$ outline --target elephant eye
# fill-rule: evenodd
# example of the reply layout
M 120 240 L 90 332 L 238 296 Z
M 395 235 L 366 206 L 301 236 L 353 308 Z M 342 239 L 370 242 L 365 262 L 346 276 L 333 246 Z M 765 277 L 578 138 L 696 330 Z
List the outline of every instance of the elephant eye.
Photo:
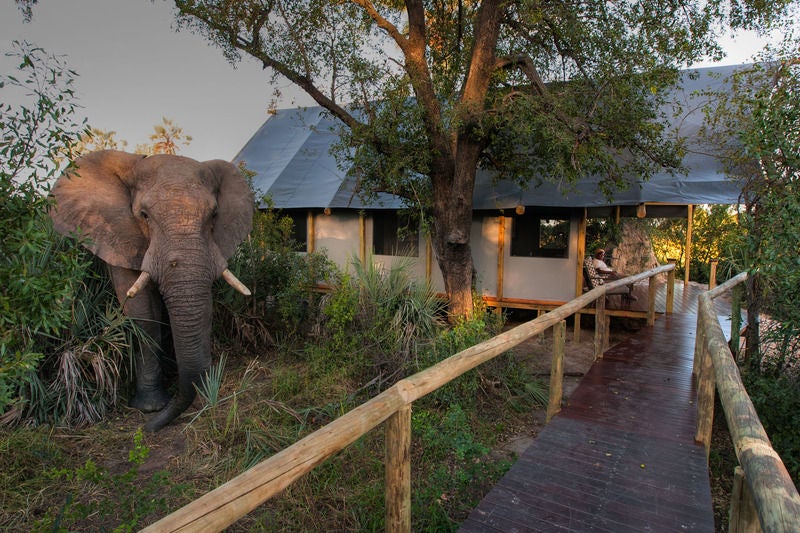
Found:
M 140 215 L 143 219 L 147 220 L 149 216 L 146 211 L 142 210 L 141 212 L 140 210 Z

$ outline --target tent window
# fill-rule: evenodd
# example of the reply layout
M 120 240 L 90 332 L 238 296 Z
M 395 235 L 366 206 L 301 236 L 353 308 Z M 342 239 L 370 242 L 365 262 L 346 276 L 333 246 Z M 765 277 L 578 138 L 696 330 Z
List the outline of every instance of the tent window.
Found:
M 308 239 L 307 233 L 308 229 L 307 224 L 308 221 L 307 214 L 303 212 L 291 212 L 284 215 L 292 219 L 292 231 L 290 235 L 295 244 L 294 251 L 306 252 Z
M 569 241 L 570 219 L 566 217 L 548 216 L 533 213 L 514 217 L 512 221 L 511 256 L 536 257 L 567 258 L 569 253 Z
M 373 254 L 378 255 L 406 256 L 417 257 L 419 253 L 419 233 L 417 228 L 410 225 L 408 216 L 392 211 L 382 211 L 373 213 Z

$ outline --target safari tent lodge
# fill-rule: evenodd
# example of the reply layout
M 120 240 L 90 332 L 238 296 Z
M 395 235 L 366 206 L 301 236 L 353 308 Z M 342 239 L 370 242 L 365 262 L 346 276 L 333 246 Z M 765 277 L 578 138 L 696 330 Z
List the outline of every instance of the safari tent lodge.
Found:
M 611 202 L 598 190 L 597 180 L 589 176 L 574 184 L 545 183 L 523 189 L 510 182 L 494 182 L 488 174 L 479 172 L 475 187 L 471 241 L 476 275 L 476 289 L 490 306 L 546 310 L 573 299 L 584 290 L 582 264 L 587 252 L 585 241 L 587 220 L 598 217 L 685 217 L 690 221 L 694 204 L 738 204 L 741 192 L 737 184 L 726 177 L 721 161 L 704 150 L 697 135 L 704 118 L 701 108 L 706 102 L 697 91 L 719 88 L 736 67 L 717 67 L 687 71 L 673 93 L 683 112 L 674 118 L 673 129 L 687 139 L 687 154 L 683 162 L 686 173 L 660 172 L 647 181 L 632 176 L 626 189 L 614 192 Z M 280 110 L 268 118 L 236 156 L 233 163 L 243 162 L 254 174 L 254 188 L 272 198 L 273 206 L 294 219 L 297 239 L 310 251 L 323 251 L 344 269 L 354 256 L 363 259 L 371 255 L 374 261 L 387 267 L 399 261 L 405 264 L 421 279 L 427 279 L 436 290 L 443 292 L 442 278 L 427 237 L 420 233 L 397 231 L 403 226 L 401 198 L 382 193 L 366 204 L 355 190 L 355 180 L 339 168 L 330 148 L 337 139 L 338 122 L 318 106 Z

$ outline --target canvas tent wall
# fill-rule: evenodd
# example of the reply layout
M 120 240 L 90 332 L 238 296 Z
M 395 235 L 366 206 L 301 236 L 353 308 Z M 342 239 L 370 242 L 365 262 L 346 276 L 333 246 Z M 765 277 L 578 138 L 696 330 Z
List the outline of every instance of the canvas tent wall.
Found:
M 610 199 L 599 190 L 597 176 L 589 176 L 571 184 L 540 180 L 524 189 L 510 181 L 495 180 L 486 172 L 479 172 L 475 185 L 472 240 L 477 286 L 483 295 L 498 305 L 543 305 L 567 301 L 580 291 L 580 269 L 585 249 L 584 236 L 586 217 L 606 215 L 632 216 L 644 208 L 649 216 L 687 216 L 694 204 L 738 204 L 740 193 L 738 185 L 726 177 L 722 163 L 697 136 L 703 122 L 702 106 L 713 104 L 702 92 L 719 90 L 736 67 L 717 67 L 685 71 L 670 100 L 681 106 L 664 109 L 672 119 L 670 134 L 686 138 L 684 172 L 660 171 L 648 180 L 629 175 L 625 187 L 614 191 Z M 363 258 L 374 249 L 376 233 L 382 234 L 386 221 L 404 207 L 403 199 L 384 193 L 366 201 L 357 192 L 355 178 L 340 167 L 330 149 L 338 138 L 339 122 L 327 115 L 320 106 L 280 110 L 269 118 L 234 158 L 234 163 L 243 162 L 255 175 L 252 182 L 258 192 L 269 195 L 274 206 L 291 215 L 305 231 L 308 250 L 323 250 L 343 268 L 353 256 Z M 442 291 L 442 279 L 425 235 L 419 235 L 413 255 L 375 254 L 375 260 L 387 265 L 401 260 Z M 526 253 L 514 241 L 526 228 L 534 233 L 548 231 L 547 223 L 563 229 L 558 253 L 533 249 Z

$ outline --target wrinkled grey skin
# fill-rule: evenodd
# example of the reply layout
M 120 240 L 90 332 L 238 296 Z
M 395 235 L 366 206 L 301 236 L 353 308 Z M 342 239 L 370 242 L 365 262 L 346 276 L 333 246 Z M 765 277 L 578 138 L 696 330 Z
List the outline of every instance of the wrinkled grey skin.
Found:
M 159 360 L 156 351 L 143 345 L 136 362 L 137 384 L 130 405 L 145 412 L 157 412 L 145 425 L 146 431 L 157 431 L 178 417 L 195 399 L 195 387 L 211 363 L 210 340 L 212 312 L 212 282 L 226 270 L 226 260 L 251 230 L 254 205 L 252 192 L 236 166 L 221 160 L 202 162 L 174 155 L 156 155 L 148 157 L 117 151 L 108 150 L 91 153 L 76 160 L 76 168 L 61 176 L 52 191 L 56 204 L 51 213 L 56 229 L 63 234 L 76 233 L 88 238 L 87 247 L 110 266 L 114 288 L 126 314 L 134 319 L 157 343 L 161 344 L 162 301 L 168 312 L 178 370 L 177 394 L 171 399 L 165 388 Z M 126 298 L 126 294 L 143 270 L 151 277 L 135 296 Z

